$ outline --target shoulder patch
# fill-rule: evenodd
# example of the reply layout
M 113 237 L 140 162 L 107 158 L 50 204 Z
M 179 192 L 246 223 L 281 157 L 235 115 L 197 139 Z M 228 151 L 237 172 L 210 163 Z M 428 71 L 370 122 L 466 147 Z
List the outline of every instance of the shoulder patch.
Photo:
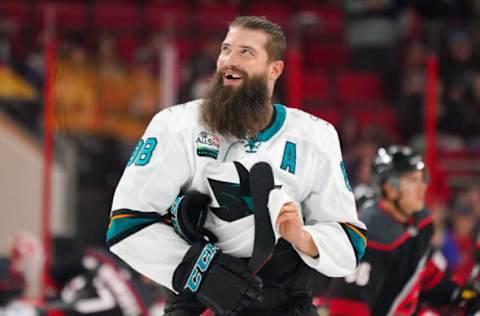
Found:
M 198 156 L 207 157 L 214 158 L 212 159 L 217 159 L 218 157 L 220 146 L 220 139 L 217 135 L 211 134 L 203 131 L 198 134 L 196 141 L 196 151 Z

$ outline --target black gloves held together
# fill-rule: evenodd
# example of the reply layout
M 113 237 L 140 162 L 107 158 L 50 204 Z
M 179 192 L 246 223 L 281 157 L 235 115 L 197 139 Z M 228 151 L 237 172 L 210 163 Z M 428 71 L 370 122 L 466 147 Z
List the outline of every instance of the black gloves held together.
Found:
M 249 305 L 254 301 L 261 301 L 262 283 L 258 277 L 252 275 L 248 268 L 246 263 L 242 260 L 223 253 L 211 243 L 199 241 L 192 245 L 175 271 L 173 278 L 173 286 L 176 291 L 181 292 L 189 291 L 193 293 L 201 303 L 210 308 L 219 316 L 234 315 Z

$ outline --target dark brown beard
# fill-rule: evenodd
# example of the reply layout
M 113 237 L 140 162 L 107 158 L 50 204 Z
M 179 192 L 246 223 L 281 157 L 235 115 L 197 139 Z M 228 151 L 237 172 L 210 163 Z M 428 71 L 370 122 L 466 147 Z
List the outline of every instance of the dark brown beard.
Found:
M 256 132 L 259 126 L 268 121 L 267 116 L 269 112 L 268 106 L 271 106 L 268 100 L 268 95 L 267 80 L 266 76 L 256 76 L 250 77 L 242 71 L 235 70 L 242 74 L 243 84 L 236 88 L 223 85 L 223 72 L 216 72 L 212 80 L 207 89 L 203 103 L 201 107 L 201 116 L 203 121 L 213 132 L 217 132 L 224 135 L 232 135 L 238 138 L 244 138 L 250 133 Z

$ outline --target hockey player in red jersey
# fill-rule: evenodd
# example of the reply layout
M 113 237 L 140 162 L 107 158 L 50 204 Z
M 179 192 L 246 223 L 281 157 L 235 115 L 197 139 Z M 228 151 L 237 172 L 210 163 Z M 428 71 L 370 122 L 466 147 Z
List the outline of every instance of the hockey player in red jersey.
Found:
M 380 148 L 373 162 L 373 181 L 380 197 L 370 206 L 360 211 L 360 218 L 368 227 L 368 242 L 366 252 L 355 273 L 344 278 L 334 280 L 331 288 L 330 315 L 416 315 L 420 314 L 419 301 L 424 300 L 433 306 L 463 304 L 476 298 L 478 293 L 473 288 L 462 289 L 445 275 L 446 262 L 441 253 L 432 250 L 430 243 L 434 230 L 431 213 L 425 207 L 425 195 L 427 187 L 427 176 L 423 159 L 408 147 L 392 146 L 388 148 Z

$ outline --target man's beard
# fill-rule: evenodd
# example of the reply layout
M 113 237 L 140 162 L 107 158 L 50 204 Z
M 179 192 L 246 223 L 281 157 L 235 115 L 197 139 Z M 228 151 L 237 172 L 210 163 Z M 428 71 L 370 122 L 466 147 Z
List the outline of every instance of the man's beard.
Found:
M 243 138 L 258 131 L 259 127 L 268 122 L 269 106 L 271 106 L 269 101 L 266 75 L 262 75 L 250 77 L 244 72 L 236 69 L 242 76 L 243 84 L 235 88 L 223 85 L 223 71 L 216 72 L 206 91 L 204 101 L 201 107 L 201 115 L 204 122 L 212 131 L 217 132 L 223 135 L 232 135 L 238 138 Z

